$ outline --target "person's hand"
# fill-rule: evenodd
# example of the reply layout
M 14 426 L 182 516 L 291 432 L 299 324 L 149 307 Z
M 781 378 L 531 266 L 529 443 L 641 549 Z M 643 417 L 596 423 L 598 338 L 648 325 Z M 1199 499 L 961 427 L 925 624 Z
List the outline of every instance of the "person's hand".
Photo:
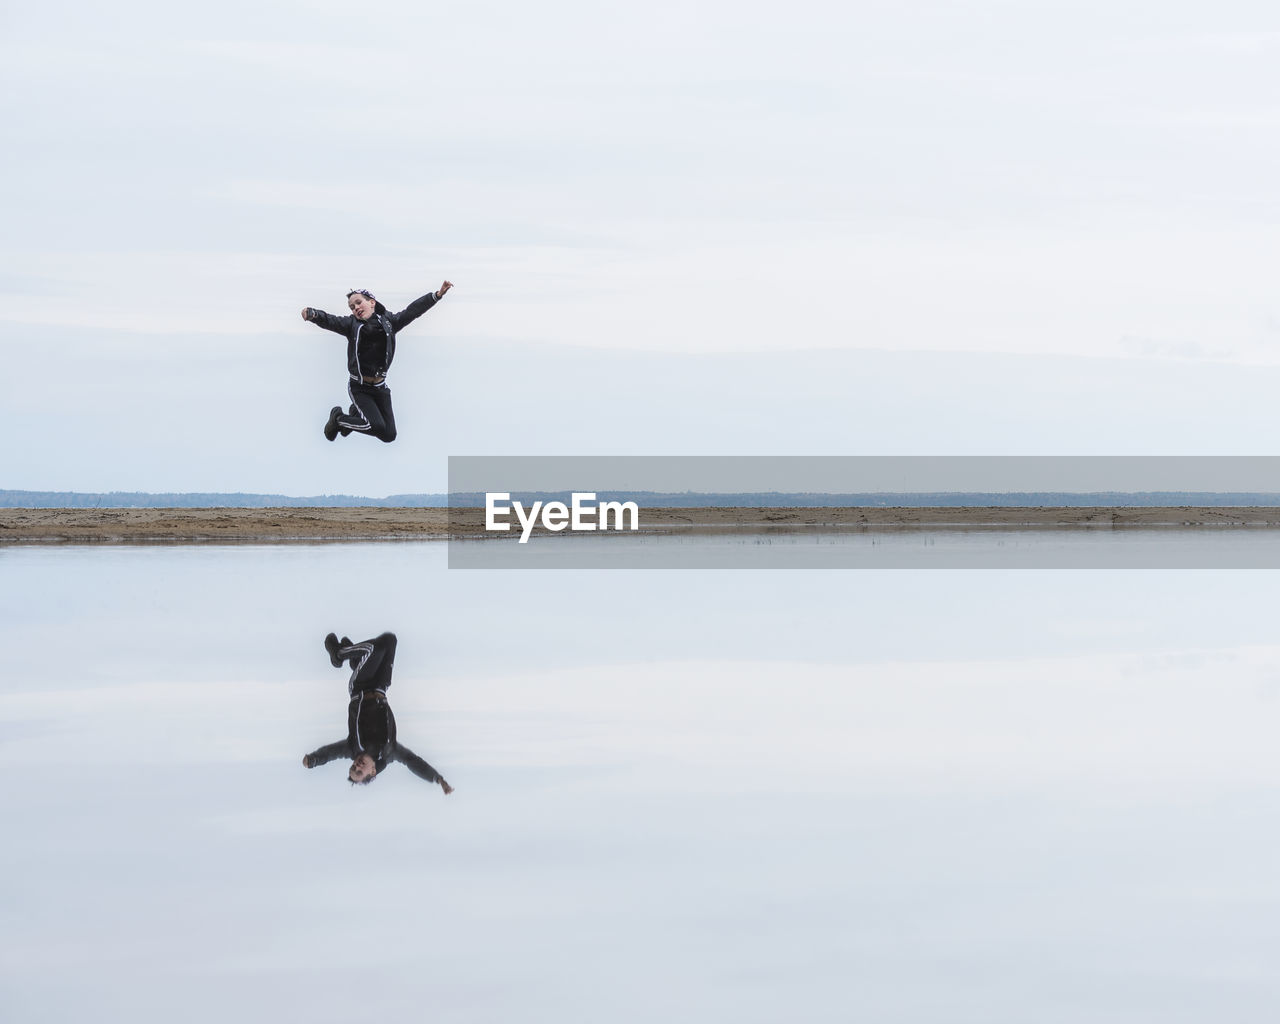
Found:
M 301 312 L 301 316 L 304 321 L 309 321 L 309 308 L 303 308 Z
M 443 779 L 442 778 L 440 784 L 445 796 L 451 794 L 455 789 Z
M 437 298 L 441 298 L 453 287 L 452 283 L 446 280 L 437 291 Z
M 314 767 L 314 762 L 310 754 L 303 756 L 302 762 L 304 767 L 308 769 Z

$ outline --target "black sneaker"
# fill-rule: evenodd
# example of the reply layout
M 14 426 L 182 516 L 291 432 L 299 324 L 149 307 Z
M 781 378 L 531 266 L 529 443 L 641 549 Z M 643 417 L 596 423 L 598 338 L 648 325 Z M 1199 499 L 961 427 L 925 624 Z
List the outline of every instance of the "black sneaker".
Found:
M 338 422 L 338 417 L 343 414 L 341 406 L 336 406 L 331 409 L 328 420 L 324 428 L 324 435 L 327 440 L 332 442 L 336 438 L 339 429 Z
M 354 418 L 360 415 L 355 404 L 353 404 L 349 407 L 348 416 Z M 344 426 L 339 426 L 339 433 L 344 437 L 348 436 L 353 431 L 349 428 Z
M 336 668 L 340 668 L 343 664 L 343 660 L 338 653 L 340 648 L 338 639 L 334 633 L 329 633 L 324 639 L 324 645 L 329 656 L 332 665 Z

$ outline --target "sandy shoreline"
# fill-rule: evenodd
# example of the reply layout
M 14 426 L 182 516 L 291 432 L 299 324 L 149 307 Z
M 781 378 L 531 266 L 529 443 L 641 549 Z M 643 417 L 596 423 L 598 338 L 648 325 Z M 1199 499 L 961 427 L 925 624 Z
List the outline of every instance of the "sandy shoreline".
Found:
M 446 539 L 484 536 L 484 509 L 287 507 L 273 508 L 79 509 L 0 509 L 0 545 L 27 543 L 276 543 Z M 641 509 L 641 533 L 689 532 L 723 533 L 747 530 L 823 532 L 941 528 L 979 529 L 1176 528 L 1280 528 L 1280 507 L 1075 507 L 727 508 Z

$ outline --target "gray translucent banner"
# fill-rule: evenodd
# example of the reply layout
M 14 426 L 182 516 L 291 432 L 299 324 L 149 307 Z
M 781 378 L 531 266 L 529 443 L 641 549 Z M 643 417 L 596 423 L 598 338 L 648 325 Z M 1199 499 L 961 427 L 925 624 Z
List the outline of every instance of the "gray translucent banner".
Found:
M 905 568 L 1280 568 L 1280 457 L 626 457 L 451 457 L 449 461 L 449 563 L 451 568 L 662 568 L 900 569 Z
M 883 492 L 1056 492 L 1060 493 L 1223 492 L 1280 494 L 1280 457 L 868 456 L 830 457 L 679 456 L 673 457 L 499 457 L 449 457 L 449 493 L 497 491 L 635 491 L 733 494 L 748 492 L 859 494 Z

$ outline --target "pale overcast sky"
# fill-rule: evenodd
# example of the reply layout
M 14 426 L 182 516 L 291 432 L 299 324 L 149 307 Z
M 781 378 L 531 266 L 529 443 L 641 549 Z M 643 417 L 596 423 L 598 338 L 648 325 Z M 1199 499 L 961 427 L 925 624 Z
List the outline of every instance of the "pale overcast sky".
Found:
M 0 48 L 6 130 L 6 229 L 0 247 L 0 346 L 26 386 L 10 387 L 10 440 L 0 451 L 0 487 L 386 493 L 442 489 L 448 454 L 835 454 L 1266 454 L 1280 438 L 1262 413 L 1280 383 L 1280 311 L 1271 286 L 1280 216 L 1280 11 L 1265 3 L 697 3 L 632 5 L 475 3 L 452 9 L 403 3 L 229 3 L 208 11 L 132 1 L 104 8 L 63 4 L 12 6 Z M 328 446 L 319 435 L 328 407 L 345 398 L 342 341 L 300 322 L 304 304 L 341 311 L 347 287 L 368 286 L 395 309 L 449 277 L 458 289 L 404 336 L 391 379 L 402 438 L 388 449 L 360 437 Z

